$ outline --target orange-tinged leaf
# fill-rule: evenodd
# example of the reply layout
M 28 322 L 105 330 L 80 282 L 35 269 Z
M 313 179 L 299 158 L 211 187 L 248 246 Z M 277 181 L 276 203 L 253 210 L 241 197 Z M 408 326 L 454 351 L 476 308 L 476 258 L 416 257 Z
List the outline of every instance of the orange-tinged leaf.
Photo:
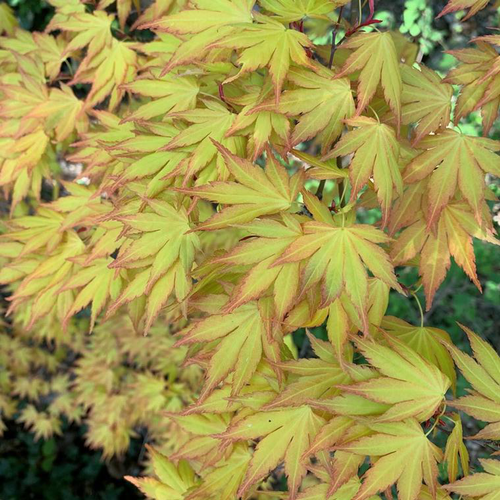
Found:
M 471 395 L 463 397 L 449 404 L 476 418 L 491 423 L 481 430 L 474 437 L 478 439 L 491 439 L 500 440 L 500 373 L 498 369 L 500 365 L 500 358 L 493 348 L 470 329 L 460 325 L 462 329 L 466 332 L 472 347 L 475 359 L 460 350 L 452 344 L 446 344 L 456 364 L 464 376 L 471 385 L 474 391 L 470 391 Z
M 290 495 L 289 499 L 296 499 L 300 483 L 307 472 L 301 458 L 325 421 L 313 412 L 307 405 L 296 408 L 255 413 L 230 426 L 226 432 L 217 436 L 226 441 L 234 441 L 261 438 L 252 458 L 247 472 L 238 492 L 241 497 L 251 486 L 263 478 L 283 460 L 285 464 L 285 472 L 287 476 Z
M 442 82 L 441 78 L 431 69 L 421 66 L 420 71 L 405 65 L 400 66 L 403 81 L 402 104 L 402 124 L 407 125 L 417 122 L 416 132 L 412 143 L 415 145 L 428 134 L 447 127 L 450 121 L 451 105 L 453 90 L 452 86 Z
M 389 346 L 385 346 L 366 340 L 358 339 L 357 343 L 360 350 L 369 361 L 371 365 L 377 368 L 382 376 L 348 386 L 342 386 L 343 390 L 366 398 L 379 403 L 393 405 L 382 415 L 376 419 L 382 422 L 400 421 L 413 417 L 421 422 L 430 418 L 443 402 L 447 390 L 450 386 L 450 381 L 438 368 L 428 362 L 404 343 L 396 338 L 387 336 Z
M 292 61 L 297 65 L 306 67 L 315 70 L 304 49 L 312 47 L 312 43 L 306 35 L 295 30 L 287 28 L 271 18 L 262 16 L 257 18 L 261 23 L 243 27 L 233 34 L 229 35 L 214 43 L 212 47 L 221 47 L 241 49 L 237 62 L 241 65 L 241 69 L 236 75 L 225 80 L 228 83 L 235 80 L 244 74 L 268 66 L 275 91 L 275 102 L 279 102 L 281 90 Z
M 431 493 L 436 491 L 438 470 L 436 462 L 442 458 L 442 451 L 429 441 L 416 420 L 406 420 L 406 421 L 387 424 L 373 424 L 369 426 L 376 433 L 372 436 L 364 437 L 354 442 L 338 446 L 338 449 L 348 451 L 360 455 L 368 455 L 374 457 L 380 457 L 370 468 L 366 474 L 361 488 L 354 498 L 358 500 L 364 500 L 372 495 L 382 491 L 396 483 L 398 490 L 398 498 L 408 500 L 416 500 L 421 490 L 423 481 L 429 488 Z
M 485 471 L 468 476 L 458 481 L 442 486 L 445 490 L 469 497 L 478 497 L 490 500 L 497 500 L 500 496 L 500 461 L 493 459 L 483 459 L 479 458 L 480 462 Z
M 403 178 L 406 183 L 413 183 L 430 176 L 429 193 L 428 226 L 433 225 L 438 219 L 443 209 L 449 202 L 454 195 L 457 187 L 471 207 L 478 222 L 481 218 L 485 189 L 484 174 L 489 173 L 500 176 L 500 159 L 496 152 L 500 150 L 500 143 L 490 139 L 468 136 L 452 130 L 446 130 L 441 133 L 423 139 L 418 147 L 426 150 L 412 160 L 405 170 Z
M 385 99 L 396 116 L 398 128 L 401 122 L 401 105 L 402 79 L 399 67 L 399 62 L 394 41 L 390 33 L 371 32 L 373 33 L 359 33 L 351 37 L 342 44 L 342 48 L 353 50 L 336 77 L 344 77 L 360 70 L 358 81 L 357 114 L 360 115 L 366 108 L 373 97 L 380 83 L 384 92 Z
M 300 88 L 285 91 L 281 96 L 277 110 L 290 117 L 299 117 L 293 132 L 291 141 L 293 146 L 315 137 L 321 146 L 324 155 L 342 132 L 343 127 L 342 120 L 352 117 L 354 113 L 354 102 L 351 91 L 350 85 L 347 79 L 332 79 L 334 74 L 325 70 L 316 73 L 300 68 L 291 68 L 286 78 Z M 264 104 L 256 109 L 273 109 L 274 104 Z
M 487 6 L 490 0 L 448 0 L 448 3 L 443 10 L 439 13 L 438 18 L 447 14 L 455 12 L 462 10 L 469 9 L 468 13 L 460 20 L 464 21 L 468 19 Z
M 189 189 L 179 189 L 185 193 L 229 206 L 198 226 L 197 230 L 212 230 L 249 222 L 256 218 L 266 214 L 272 214 L 287 211 L 295 200 L 302 185 L 303 180 L 302 171 L 290 178 L 285 168 L 281 166 L 273 155 L 269 152 L 265 170 L 233 154 L 221 145 L 215 142 L 217 148 L 224 159 L 226 166 L 237 182 L 215 182 L 207 185 Z
M 302 287 L 304 292 L 317 283 L 321 283 L 322 307 L 329 305 L 345 290 L 362 319 L 362 330 L 368 333 L 367 303 L 368 299 L 368 277 L 365 266 L 377 277 L 390 286 L 401 292 L 403 292 L 395 277 L 392 266 L 386 254 L 377 244 L 391 241 L 383 232 L 367 225 L 355 225 L 344 227 L 336 227 L 331 224 L 311 221 L 304 224 L 304 236 L 299 237 L 286 249 L 281 258 L 276 261 L 274 265 L 308 259 L 304 269 Z
M 213 314 L 202 320 L 195 322 L 182 333 L 182 338 L 178 341 L 177 345 L 191 344 L 197 342 L 210 342 L 219 340 L 214 349 L 207 368 L 206 379 L 198 401 L 202 402 L 228 375 L 232 373 L 232 383 L 231 396 L 237 395 L 254 374 L 263 355 L 273 348 L 260 310 L 256 302 L 251 302 L 236 309 L 230 314 Z
M 323 160 L 341 156 L 354 155 L 349 167 L 352 188 L 351 195 L 351 201 L 355 201 L 360 190 L 373 178 L 377 196 L 382 208 L 383 218 L 383 225 L 387 223 L 393 199 L 395 194 L 402 195 L 403 187 L 398 161 L 400 148 L 394 130 L 389 126 L 381 123 L 374 119 L 365 116 L 346 120 L 347 125 L 357 128 L 345 134 L 332 151 L 325 156 Z

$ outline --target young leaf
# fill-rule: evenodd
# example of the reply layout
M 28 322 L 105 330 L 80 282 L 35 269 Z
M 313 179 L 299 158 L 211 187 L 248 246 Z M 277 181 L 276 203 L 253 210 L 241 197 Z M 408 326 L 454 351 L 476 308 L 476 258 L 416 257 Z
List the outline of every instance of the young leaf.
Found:
M 297 498 L 298 489 L 306 472 L 306 468 L 300 459 L 325 421 L 313 412 L 307 405 L 296 408 L 256 413 L 245 418 L 230 426 L 226 432 L 217 436 L 219 438 L 229 442 L 261 438 L 255 450 L 247 472 L 238 492 L 241 497 L 254 484 L 263 478 L 283 460 L 285 465 L 285 472 L 287 476 L 290 495 L 289 498 L 293 500 Z
M 372 457 L 380 457 L 370 468 L 366 474 L 361 488 L 353 500 L 363 500 L 397 483 L 398 498 L 409 500 L 417 499 L 422 487 L 422 480 L 428 486 L 432 496 L 436 494 L 438 473 L 437 462 L 443 457 L 440 449 L 428 440 L 418 422 L 414 419 L 386 424 L 373 424 L 369 426 L 376 433 L 372 436 L 364 437 L 355 442 L 339 445 L 338 449 L 352 452 L 359 455 L 368 455 Z
M 378 85 L 382 85 L 386 101 L 395 115 L 398 130 L 401 122 L 401 105 L 402 79 L 399 67 L 399 62 L 394 41 L 390 33 L 373 32 L 369 33 L 359 33 L 351 37 L 342 45 L 342 49 L 353 49 L 353 53 L 348 58 L 335 78 L 340 78 L 360 70 L 357 101 L 357 115 L 361 114 L 366 108 L 376 92 Z
M 353 158 L 349 167 L 352 188 L 350 200 L 355 201 L 360 190 L 368 183 L 369 179 L 373 178 L 377 197 L 382 207 L 383 219 L 383 225 L 387 224 L 394 194 L 402 195 L 403 187 L 398 161 L 399 157 L 399 146 L 394 129 L 369 117 L 359 117 L 345 121 L 350 126 L 357 128 L 353 131 L 348 132 L 337 144 L 334 149 L 322 159 L 326 160 L 332 158 L 354 154 Z
M 480 430 L 473 438 L 478 439 L 487 439 L 500 440 L 500 358 L 493 348 L 467 327 L 460 325 L 467 335 L 471 344 L 476 360 L 452 345 L 446 345 L 461 372 L 474 389 L 470 394 L 450 403 L 453 406 L 476 418 L 489 423 L 486 427 Z
M 224 209 L 196 228 L 200 230 L 212 230 L 227 227 L 231 225 L 247 223 L 256 218 L 266 214 L 272 214 L 287 211 L 295 200 L 302 186 L 303 176 L 301 171 L 290 178 L 285 168 L 281 166 L 272 153 L 268 151 L 267 165 L 264 172 L 260 167 L 234 155 L 220 144 L 214 143 L 224 159 L 226 167 L 238 182 L 215 182 L 208 185 L 189 189 L 179 189 L 184 193 L 210 200 L 210 201 L 232 206 Z
M 454 195 L 457 188 L 471 207 L 479 223 L 483 207 L 485 186 L 484 177 L 486 173 L 500 176 L 500 158 L 495 152 L 500 151 L 500 143 L 490 139 L 468 136 L 452 130 L 446 130 L 438 134 L 423 139 L 418 147 L 426 150 L 411 161 L 404 171 L 403 180 L 407 183 L 413 183 L 430 176 L 428 220 L 428 227 L 432 226 L 438 219 L 441 212 Z
M 437 367 L 429 363 L 400 340 L 387 336 L 389 347 L 358 338 L 357 343 L 361 352 L 369 360 L 371 365 L 377 368 L 382 376 L 348 386 L 343 386 L 341 390 L 358 395 L 379 403 L 392 405 L 384 414 L 375 420 L 382 422 L 388 422 L 401 421 L 412 417 L 421 422 L 431 418 L 443 402 L 447 390 L 450 386 L 450 380 Z
M 365 269 L 365 265 L 377 277 L 395 289 L 403 293 L 401 288 L 397 281 L 387 255 L 377 244 L 389 242 L 389 238 L 382 232 L 372 227 L 365 225 L 356 225 L 340 227 L 322 222 L 311 221 L 304 224 L 304 236 L 297 238 L 274 264 L 275 265 L 308 259 L 304 269 L 302 288 L 304 292 L 316 284 L 321 282 L 321 307 L 325 307 L 330 304 L 345 290 L 361 317 L 363 331 L 368 333 L 367 303 L 368 297 L 368 276 Z

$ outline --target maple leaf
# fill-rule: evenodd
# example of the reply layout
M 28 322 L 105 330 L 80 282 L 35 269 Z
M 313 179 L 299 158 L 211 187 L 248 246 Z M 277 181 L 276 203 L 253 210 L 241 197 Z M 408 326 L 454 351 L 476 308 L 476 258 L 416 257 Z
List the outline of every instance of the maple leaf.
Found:
M 235 106 L 243 106 L 226 135 L 228 137 L 238 133 L 247 135 L 251 133 L 250 140 L 248 144 L 247 149 L 254 162 L 262 153 L 268 141 L 271 141 L 275 148 L 281 141 L 286 150 L 291 149 L 290 140 L 290 121 L 282 114 L 277 112 L 274 102 L 269 105 L 265 104 L 267 96 L 272 92 L 272 88 L 270 79 L 265 79 L 261 88 L 256 88 L 252 87 L 246 88 L 246 94 L 242 96 L 232 97 L 226 97 L 226 101 Z
M 280 266 L 273 266 L 273 264 L 294 239 L 302 234 L 300 223 L 292 216 L 288 214 L 282 214 L 283 224 L 274 220 L 258 220 L 242 226 L 250 238 L 241 242 L 225 255 L 216 258 L 211 262 L 228 266 L 235 266 L 240 265 L 251 266 L 249 271 L 243 276 L 232 292 L 228 304 L 224 307 L 224 312 L 230 312 L 237 307 L 262 296 L 272 287 L 276 317 L 282 319 L 292 306 L 298 293 L 299 279 L 299 263 L 284 264 Z
M 425 137 L 419 144 L 419 148 L 426 150 L 412 160 L 406 168 L 403 175 L 405 183 L 413 183 L 430 176 L 429 195 L 429 207 L 427 217 L 429 228 L 437 221 L 443 209 L 455 194 L 457 187 L 474 212 L 476 219 L 480 222 L 483 208 L 485 184 L 483 176 L 487 173 L 500 176 L 500 157 L 495 153 L 500 150 L 500 142 L 485 138 L 468 136 L 452 130 L 446 130 L 433 136 Z
M 261 438 L 252 457 L 247 471 L 238 491 L 238 496 L 242 496 L 251 486 L 263 478 L 283 460 L 285 465 L 285 473 L 288 479 L 288 484 L 291 500 L 296 499 L 298 489 L 306 472 L 306 467 L 301 461 L 301 457 L 321 427 L 324 423 L 324 419 L 315 414 L 307 405 L 296 408 L 255 413 L 233 424 L 224 433 L 214 436 L 228 442 Z
M 454 414 L 452 417 L 454 423 L 454 427 L 447 440 L 445 450 L 444 459 L 447 464 L 448 481 L 452 482 L 456 481 L 459 472 L 458 463 L 459 457 L 463 475 L 466 476 L 469 474 L 469 453 L 463 441 L 463 429 L 462 422 L 459 414 Z
M 233 312 L 226 314 L 213 314 L 202 320 L 195 322 L 182 333 L 182 338 L 175 344 L 177 346 L 199 342 L 209 342 L 220 340 L 215 347 L 207 368 L 205 382 L 198 401 L 201 402 L 214 390 L 216 386 L 232 373 L 232 382 L 231 395 L 236 395 L 250 379 L 255 372 L 264 353 L 274 361 L 278 360 L 277 345 L 269 333 L 263 318 L 263 312 L 256 301 L 238 307 Z M 223 306 L 226 299 L 224 296 L 214 298 Z
M 407 262 L 417 255 L 421 255 L 419 270 L 423 278 L 427 311 L 431 306 L 435 293 L 443 281 L 450 266 L 450 254 L 454 257 L 457 264 L 462 268 L 480 291 L 481 285 L 476 273 L 475 258 L 472 243 L 472 236 L 496 245 L 500 244 L 495 238 L 489 223 L 484 229 L 478 227 L 468 205 L 463 202 L 455 202 L 447 205 L 442 212 L 434 232 L 427 232 L 425 220 L 419 219 L 403 231 L 393 246 L 391 256 L 395 265 Z
M 490 37 L 480 37 L 476 39 L 477 47 L 451 51 L 448 52 L 459 60 L 460 64 L 449 72 L 443 81 L 462 86 L 459 94 L 454 112 L 454 120 L 455 124 L 475 110 L 481 108 L 483 121 L 483 135 L 487 135 L 497 117 L 497 112 L 500 101 L 500 76 L 497 69 L 498 53 L 488 42 Z
M 482 499 L 493 500 L 497 498 L 500 493 L 500 461 L 493 459 L 486 459 L 480 458 L 479 460 L 485 472 L 475 473 L 451 484 L 441 486 L 446 490 L 454 492 L 460 495 L 464 495 L 475 498 L 478 497 Z
M 456 374 L 452 358 L 442 343 L 451 343 L 451 339 L 447 332 L 440 329 L 431 327 L 415 326 L 401 319 L 391 316 L 386 316 L 382 321 L 380 326 L 384 330 L 402 341 L 426 360 L 441 370 L 448 378 L 451 382 L 453 388 L 455 388 L 456 382 Z
M 124 91 L 120 86 L 133 80 L 136 74 L 137 68 L 137 57 L 135 52 L 132 48 L 132 43 L 118 41 L 113 39 L 110 46 L 102 48 L 99 54 L 94 57 L 88 64 L 81 64 L 71 83 L 92 83 L 92 87 L 86 99 L 85 105 L 87 109 L 93 107 L 105 99 L 110 93 L 110 101 L 107 109 L 112 110 L 118 105 L 122 98 Z
M 451 104 L 453 93 L 452 86 L 443 82 L 437 73 L 423 66 L 418 70 L 402 64 L 400 68 L 403 83 L 402 100 L 402 123 L 406 125 L 417 123 L 415 136 L 413 140 L 413 145 L 417 145 L 421 139 L 433 132 L 446 128 L 450 122 Z
M 360 115 L 367 106 L 374 95 L 380 82 L 384 91 L 385 99 L 395 115 L 398 131 L 401 123 L 401 106 L 402 80 L 396 48 L 392 37 L 390 33 L 371 32 L 373 33 L 359 33 L 351 37 L 341 45 L 343 49 L 354 49 L 353 53 L 348 57 L 343 66 L 335 77 L 340 78 L 360 70 L 357 101 L 357 115 Z
M 220 40 L 222 36 L 235 30 L 234 25 L 240 30 L 242 25 L 252 23 L 252 9 L 256 0 L 219 0 L 215 2 L 211 0 L 195 0 L 190 3 L 193 8 L 184 10 L 180 12 L 166 16 L 160 16 L 155 20 L 138 25 L 140 29 L 149 29 L 161 33 L 170 33 L 176 35 L 191 35 L 187 40 L 180 44 L 163 70 L 164 74 L 170 71 L 177 66 L 198 61 L 204 58 L 212 43 Z
M 301 171 L 291 177 L 269 150 L 267 156 L 267 166 L 264 170 L 248 161 L 233 154 L 222 145 L 214 142 L 215 146 L 224 159 L 226 167 L 238 182 L 214 182 L 208 185 L 187 189 L 177 189 L 181 192 L 226 205 L 231 205 L 213 216 L 207 221 L 197 226 L 197 230 L 211 230 L 223 228 L 236 224 L 243 224 L 263 215 L 283 212 L 289 209 L 296 198 L 303 182 L 303 172 Z
M 116 299 L 118 296 L 122 287 L 122 280 L 120 275 L 116 276 L 115 270 L 108 267 L 113 261 L 111 258 L 94 260 L 90 266 L 82 269 L 77 272 L 61 287 L 61 291 L 72 290 L 70 289 L 81 288 L 65 317 L 62 325 L 66 327 L 70 318 L 75 314 L 92 302 L 91 312 L 90 331 L 93 330 L 97 316 L 102 310 L 109 299 Z M 85 256 L 78 259 L 72 259 L 77 263 L 83 263 Z
M 241 65 L 241 69 L 236 75 L 226 79 L 224 83 L 226 84 L 235 80 L 244 74 L 255 71 L 260 68 L 268 67 L 274 87 L 276 105 L 279 101 L 282 87 L 292 61 L 297 65 L 304 66 L 313 70 L 317 69 L 309 60 L 304 48 L 311 48 L 313 44 L 306 35 L 293 29 L 289 29 L 268 17 L 256 15 L 257 20 L 261 20 L 261 23 L 243 27 L 237 33 L 226 36 L 214 43 L 211 47 L 223 47 L 237 49 L 242 49 L 237 61 Z
M 399 422 L 380 424 L 370 424 L 369 427 L 376 433 L 372 436 L 364 437 L 351 443 L 342 444 L 336 447 L 337 449 L 351 452 L 359 455 L 368 455 L 372 457 L 380 457 L 370 468 L 366 474 L 362 485 L 353 500 L 363 500 L 378 492 L 382 491 L 396 483 L 398 491 L 398 498 L 409 500 L 414 500 L 418 497 L 422 487 L 422 480 L 427 485 L 432 496 L 436 495 L 438 470 L 436 462 L 442 460 L 442 453 L 440 449 L 429 441 L 418 422 L 412 418 L 403 422 Z
M 268 11 L 278 15 L 281 21 L 289 23 L 300 20 L 305 17 L 321 19 L 328 19 L 327 15 L 334 11 L 335 8 L 347 3 L 348 0 L 335 0 L 333 3 L 329 0 L 261 0 L 260 4 Z
M 96 11 L 92 14 L 84 13 L 73 14 L 66 19 L 56 20 L 53 19 L 49 27 L 50 31 L 59 30 L 78 33 L 67 45 L 63 54 L 67 55 L 77 50 L 87 46 L 87 55 L 81 64 L 84 66 L 87 64 L 106 47 L 110 47 L 113 41 L 111 27 L 114 17 L 102 11 Z
M 462 10 L 469 9 L 469 11 L 460 21 L 465 21 L 487 6 L 490 0 L 448 0 L 448 3 L 442 11 L 438 14 L 437 18 L 444 16 L 444 15 Z
M 266 410 L 290 406 L 299 406 L 313 400 L 331 397 L 339 393 L 338 385 L 349 383 L 351 380 L 337 361 L 336 354 L 330 344 L 315 338 L 308 332 L 308 336 L 314 352 L 319 359 L 304 359 L 288 361 L 274 364 L 279 368 L 290 374 L 291 377 L 285 389 L 272 401 L 262 408 Z
M 157 499 L 162 499 L 181 500 L 186 498 L 187 491 L 197 484 L 194 473 L 187 461 L 182 461 L 176 466 L 166 457 L 148 445 L 147 445 L 152 461 L 153 469 L 158 479 L 148 477 L 142 478 L 137 478 L 125 475 L 125 479 L 133 484 L 141 490 L 147 496 Z
M 149 294 L 145 331 L 149 329 L 160 310 L 167 302 L 170 292 L 174 291 L 178 302 L 182 302 L 188 294 L 191 285 L 189 277 L 194 260 L 194 255 L 199 246 L 199 240 L 196 234 L 188 233 L 190 226 L 187 212 L 183 207 L 175 208 L 167 202 L 158 200 L 146 200 L 151 211 L 116 217 L 128 230 L 125 235 L 129 238 L 120 248 L 118 257 L 108 266 L 113 269 L 134 268 L 146 261 L 149 265 L 135 276 L 117 299 L 108 307 L 106 318 L 112 315 L 119 307 L 144 294 Z
M 450 380 L 435 365 L 431 364 L 401 341 L 393 337 L 386 336 L 389 347 L 365 340 L 357 339 L 358 348 L 370 362 L 371 365 L 378 369 L 382 376 L 348 386 L 342 386 L 342 390 L 361 396 L 379 403 L 392 405 L 384 414 L 375 420 L 383 422 L 399 421 L 413 417 L 423 422 L 431 417 L 443 402 L 447 390 L 450 386 Z
M 466 379 L 472 386 L 474 390 L 468 390 L 471 394 L 449 403 L 453 406 L 476 418 L 489 423 L 486 427 L 482 429 L 472 438 L 477 439 L 487 439 L 500 440 L 500 358 L 492 347 L 471 330 L 463 325 L 459 325 L 467 334 L 475 359 L 461 351 L 451 344 L 445 344 L 456 364 Z
M 8 36 L 13 36 L 15 29 L 18 25 L 17 20 L 12 9 L 8 4 L 2 3 L 0 6 L 0 35 L 5 32 Z
M 227 110 L 226 106 L 214 102 L 204 101 L 206 108 L 199 108 L 182 112 L 170 113 L 171 117 L 186 121 L 191 124 L 182 130 L 166 145 L 159 151 L 170 151 L 191 146 L 194 147 L 187 165 L 187 173 L 184 184 L 197 172 L 211 163 L 215 163 L 219 169 L 220 153 L 214 143 L 214 140 L 235 153 L 238 148 L 238 138 L 224 137 L 234 122 L 235 115 Z M 223 172 L 217 172 L 217 178 L 225 178 Z
M 321 150 L 324 155 L 342 132 L 343 128 L 342 120 L 349 118 L 354 114 L 354 102 L 351 91 L 350 85 L 347 79 L 332 79 L 334 75 L 331 71 L 324 69 L 318 69 L 316 73 L 299 68 L 291 68 L 287 75 L 287 80 L 294 83 L 299 89 L 287 90 L 281 95 L 279 104 L 276 108 L 279 112 L 297 120 L 291 139 L 292 147 L 316 136 L 321 146 Z M 275 107 L 275 103 L 264 103 L 255 110 L 270 110 Z
M 137 78 L 132 82 L 122 85 L 120 89 L 154 99 L 149 102 L 144 104 L 123 119 L 122 122 L 146 120 L 172 112 L 184 111 L 195 108 L 197 96 L 199 91 L 199 84 L 196 78 L 192 76 L 186 76 L 170 74 L 162 77 L 148 78 L 147 77 Z
M 348 156 L 354 152 L 354 156 L 349 167 L 352 187 L 350 200 L 354 201 L 360 191 L 367 183 L 372 176 L 377 196 L 382 208 L 383 218 L 382 222 L 384 227 L 388 220 L 394 194 L 402 195 L 403 187 L 398 161 L 399 157 L 399 145 L 394 130 L 389 126 L 367 117 L 357 117 L 346 121 L 347 125 L 357 128 L 343 136 L 332 151 L 325 156 L 323 160 L 343 156 Z
M 203 500 L 207 498 L 217 498 L 223 500 L 230 500 L 235 498 L 236 493 L 248 467 L 251 455 L 246 444 L 235 445 L 232 452 L 221 465 L 210 469 L 204 477 L 202 485 L 191 491 L 185 500 L 191 500 L 198 499 Z
M 83 102 L 76 97 L 70 87 L 61 83 L 60 89 L 54 88 L 50 89 L 50 95 L 46 101 L 36 106 L 31 112 L 26 115 L 29 118 L 43 118 L 46 129 L 55 131 L 55 134 L 58 141 L 62 141 L 70 136 L 75 129 L 82 133 L 86 132 L 89 123 L 86 115 L 83 111 Z
M 404 293 L 397 281 L 387 254 L 376 244 L 387 243 L 391 240 L 382 232 L 370 226 L 358 224 L 341 227 L 336 226 L 330 216 L 330 222 L 309 221 L 303 224 L 304 235 L 296 239 L 273 265 L 308 260 L 304 267 L 301 290 L 306 291 L 314 285 L 321 282 L 321 307 L 325 307 L 331 303 L 345 290 L 361 317 L 363 331 L 368 333 L 369 327 L 367 317 L 368 277 L 365 266 L 377 277 L 395 289 Z

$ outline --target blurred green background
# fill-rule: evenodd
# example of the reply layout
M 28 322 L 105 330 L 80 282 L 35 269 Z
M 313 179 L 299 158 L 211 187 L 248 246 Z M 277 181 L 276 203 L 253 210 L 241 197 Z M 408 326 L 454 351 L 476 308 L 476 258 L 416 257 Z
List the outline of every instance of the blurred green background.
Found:
M 133 441 L 127 456 L 120 460 L 116 459 L 103 463 L 99 452 L 93 452 L 84 447 L 83 428 L 68 425 L 62 437 L 37 442 L 18 425 L 11 423 L 0 443 L 0 500 L 45 499 L 51 500 L 96 499 L 108 500 L 141 498 L 133 487 L 120 478 L 125 474 L 137 475 L 140 471 L 137 464 L 142 447 L 142 441 Z M 465 324 L 484 337 L 499 351 L 500 345 L 500 258 L 498 248 L 477 241 L 475 246 L 478 274 L 484 291 L 482 295 L 454 263 L 447 278 L 438 293 L 433 307 L 425 315 L 425 323 L 448 331 L 456 344 L 465 350 L 469 350 L 463 334 L 456 322 Z M 490 7 L 465 23 L 460 22 L 461 12 L 435 20 L 435 16 L 445 5 L 446 1 L 416 0 L 376 0 L 377 19 L 382 19 L 384 28 L 398 29 L 420 45 L 420 58 L 424 63 L 440 72 L 445 72 L 455 64 L 454 58 L 443 51 L 465 46 L 470 38 L 490 32 L 486 27 L 499 26 L 499 13 L 495 7 Z M 22 27 L 34 31 L 42 31 L 52 16 L 53 8 L 42 0 L 8 0 L 8 4 L 14 8 Z M 392 294 L 389 313 L 416 324 L 421 320 L 415 300 Z M 480 114 L 473 113 L 461 128 L 468 134 L 481 135 Z M 406 285 L 417 282 L 416 269 L 404 269 L 399 276 Z M 304 332 L 298 332 L 294 337 L 300 350 L 307 354 L 307 346 L 303 346 Z M 490 186 L 498 197 L 500 193 L 499 179 L 489 179 Z M 470 443 L 470 451 L 480 457 L 484 450 L 478 444 Z M 500 123 L 492 131 L 492 138 L 500 139 Z M 325 328 L 318 328 L 313 331 L 319 337 L 326 338 Z M 472 422 L 466 421 L 466 433 L 470 434 L 474 431 Z M 459 390 L 464 391 L 465 383 L 462 377 L 459 381 Z M 498 214 L 499 207 L 492 204 L 492 209 Z

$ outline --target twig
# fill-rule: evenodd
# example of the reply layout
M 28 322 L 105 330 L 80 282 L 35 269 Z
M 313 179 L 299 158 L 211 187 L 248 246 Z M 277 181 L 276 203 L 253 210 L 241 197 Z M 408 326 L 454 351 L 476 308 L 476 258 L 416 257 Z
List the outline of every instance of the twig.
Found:
M 331 69 L 333 65 L 333 61 L 336 50 L 337 49 L 336 38 L 339 26 L 342 18 L 343 10 L 343 5 L 340 9 L 337 23 L 332 32 L 332 44 L 329 62 L 328 64 L 328 68 Z

